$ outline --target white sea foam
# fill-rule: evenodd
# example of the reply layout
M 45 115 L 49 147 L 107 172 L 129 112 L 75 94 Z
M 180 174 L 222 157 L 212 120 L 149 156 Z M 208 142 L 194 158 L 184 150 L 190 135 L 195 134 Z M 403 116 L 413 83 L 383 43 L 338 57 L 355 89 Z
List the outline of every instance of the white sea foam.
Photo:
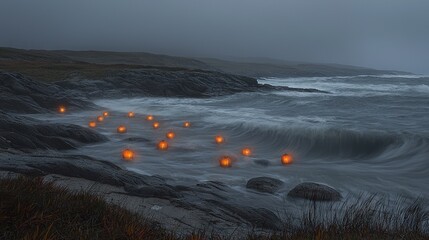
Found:
M 243 189 L 249 177 L 270 176 L 291 184 L 304 181 L 317 181 L 327 183 L 346 192 L 358 193 L 363 191 L 402 194 L 404 189 L 415 195 L 429 193 L 429 163 L 427 159 L 429 152 L 428 90 L 429 84 L 426 78 L 370 77 L 356 77 L 272 79 L 259 80 L 264 83 L 302 88 L 319 88 L 332 94 L 292 92 L 288 91 L 243 93 L 206 99 L 176 98 L 147 98 L 99 100 L 95 103 L 110 110 L 113 114 L 95 129 L 109 137 L 110 141 L 101 144 L 85 146 L 71 153 L 83 154 L 109 161 L 142 174 L 156 174 L 172 177 L 178 182 L 185 182 L 212 180 L 221 181 L 238 190 Z M 91 111 L 87 112 L 70 113 L 61 117 L 37 116 L 51 121 L 66 122 L 86 126 L 88 120 L 99 113 Z M 159 152 L 155 146 L 156 142 L 164 138 L 166 130 L 174 129 L 178 135 L 167 152 Z M 119 152 L 126 147 L 134 148 L 138 154 L 135 162 L 122 162 Z M 231 155 L 237 160 L 231 169 L 218 168 L 218 157 L 225 154 Z M 295 155 L 295 163 L 287 167 L 280 165 L 279 158 L 285 152 Z M 152 113 L 161 124 L 161 128 L 155 131 L 143 117 Z M 245 158 L 240 155 L 240 149 L 245 146 L 253 147 L 254 153 L 253 157 Z M 116 134 L 115 129 L 120 123 L 129 126 L 129 132 L 124 135 Z M 225 136 L 226 144 L 219 146 L 213 143 L 213 138 L 217 133 Z M 267 160 L 270 166 L 264 167 L 256 164 L 254 160 Z M 135 119 L 127 119 L 126 111 L 135 111 L 137 115 Z M 192 127 L 188 129 L 181 128 L 184 120 L 191 121 Z M 126 141 L 131 137 L 145 141 Z

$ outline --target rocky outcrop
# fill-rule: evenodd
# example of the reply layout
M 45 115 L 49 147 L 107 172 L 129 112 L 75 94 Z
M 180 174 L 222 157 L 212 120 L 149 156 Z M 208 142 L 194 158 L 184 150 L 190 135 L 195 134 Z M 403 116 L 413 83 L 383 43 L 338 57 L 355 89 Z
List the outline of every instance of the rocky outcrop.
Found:
M 280 188 L 283 184 L 283 182 L 277 179 L 272 178 L 268 177 L 257 177 L 249 180 L 246 185 L 246 188 L 252 189 L 261 192 L 270 193 L 274 193 L 280 189 Z
M 85 144 L 101 142 L 107 140 L 107 138 L 100 134 L 90 129 L 71 124 L 46 123 L 27 117 L 19 116 L 5 113 L 0 111 L 0 149 L 12 149 L 27 152 L 34 150 L 45 150 L 49 149 L 60 150 L 73 149 L 81 145 Z
M 235 226 L 246 226 L 250 229 L 255 228 L 277 230 L 281 229 L 282 223 L 278 216 L 271 211 L 265 208 L 252 206 L 252 204 L 241 201 L 237 201 L 229 196 L 236 196 L 240 194 L 235 190 L 222 183 L 213 181 L 203 182 L 198 184 L 186 186 L 176 185 L 165 178 L 158 176 L 152 176 L 142 175 L 125 170 L 107 161 L 102 161 L 85 156 L 75 155 L 52 154 L 49 156 L 0 153 L 0 171 L 4 171 L 33 176 L 59 175 L 69 177 L 83 179 L 119 187 L 123 187 L 125 195 L 144 198 L 168 200 L 174 207 L 191 211 L 197 211 L 206 216 L 207 219 L 232 223 Z
M 192 70 L 180 69 L 174 70 L 144 69 L 138 70 L 123 70 L 112 73 L 110 76 L 102 80 L 95 80 L 78 78 L 57 82 L 55 83 L 63 88 L 76 92 L 76 94 L 83 94 L 89 98 L 116 98 L 146 96 L 171 97 L 190 97 L 197 98 L 219 96 L 242 92 L 263 91 L 272 90 L 309 91 L 320 91 L 312 89 L 296 89 L 285 87 L 276 87 L 265 84 L 265 85 L 258 84 L 257 80 L 253 78 L 222 73 L 198 70 Z
M 124 70 L 113 73 L 108 77 L 102 80 L 73 79 L 64 81 L 57 82 L 56 84 L 64 88 L 81 92 L 92 98 L 111 98 L 141 96 L 185 97 L 206 97 L 230 94 L 238 92 L 251 91 L 257 90 L 258 86 L 256 79 L 245 77 L 213 72 L 179 69 L 175 71 L 170 71 L 155 69 L 146 69 L 142 70 Z
M 33 80 L 20 74 L 5 72 L 0 70 L 0 110 L 16 113 L 43 113 L 56 111 L 59 105 L 65 105 L 67 108 L 84 109 L 96 106 L 84 98 L 76 92 L 72 94 L 66 91 L 57 85 L 53 84 L 48 84 L 36 81 Z
M 50 174 L 55 174 L 69 177 L 80 178 L 116 186 L 135 185 L 139 185 L 143 184 L 155 186 L 165 182 L 162 179 L 154 177 L 149 177 L 125 170 L 109 162 L 95 159 L 87 156 L 77 155 L 49 154 L 51 156 L 33 154 L 29 155 L 21 154 L 14 154 L 4 153 L 0 155 L 2 160 L 0 163 L 0 170 L 24 174 L 34 176 L 44 176 Z
M 84 79 L 78 75 L 71 79 L 49 84 L 33 80 L 21 74 L 0 71 L 0 110 L 16 113 L 43 113 L 56 111 L 59 105 L 64 105 L 71 109 L 82 109 L 95 108 L 96 106 L 86 99 L 105 98 L 117 98 L 151 96 L 164 97 L 191 97 L 195 98 L 219 96 L 242 92 L 283 90 L 305 92 L 322 92 L 315 89 L 298 89 L 286 87 L 277 87 L 265 84 L 261 85 L 253 78 L 222 73 L 198 70 L 173 69 L 153 69 L 124 70 L 115 71 L 102 80 Z
M 337 201 L 341 200 L 342 196 L 341 195 L 338 191 L 331 187 L 323 184 L 311 182 L 303 182 L 305 183 L 301 183 L 296 186 L 289 192 L 287 196 L 295 198 L 299 198 L 311 200 L 316 201 Z

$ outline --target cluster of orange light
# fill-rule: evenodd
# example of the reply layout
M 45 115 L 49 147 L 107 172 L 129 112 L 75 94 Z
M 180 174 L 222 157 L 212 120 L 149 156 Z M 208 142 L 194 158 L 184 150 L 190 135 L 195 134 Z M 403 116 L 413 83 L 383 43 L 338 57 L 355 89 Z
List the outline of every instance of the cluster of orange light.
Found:
M 130 118 L 134 118 L 135 117 L 135 113 L 131 111 L 132 112 L 128 112 L 127 116 Z
M 169 139 L 173 139 L 175 137 L 175 133 L 173 131 L 169 131 L 166 135 L 167 138 Z
M 243 148 L 242 151 L 242 155 L 247 156 L 251 156 L 252 152 L 250 148 Z
M 158 144 L 157 146 L 159 150 L 167 150 L 168 148 L 168 144 L 165 140 L 161 140 Z
M 222 156 L 219 160 L 219 165 L 225 168 L 232 167 L 232 158 L 229 156 Z M 135 152 L 130 149 L 126 149 L 122 151 L 122 158 L 127 161 L 132 161 L 135 157 Z M 286 165 L 293 163 L 293 158 L 291 154 L 286 153 L 281 156 L 281 164 Z M 158 149 L 163 151 L 168 150 L 169 145 L 167 141 L 161 140 L 157 145 Z M 241 150 L 241 154 L 246 157 L 252 156 L 252 149 L 246 147 Z M 109 112 L 105 111 L 99 116 L 95 119 L 99 122 L 103 122 L 105 118 L 109 116 Z M 214 138 L 216 144 L 221 144 L 225 143 L 225 139 L 222 135 L 218 135 Z M 127 127 L 123 125 L 117 126 L 117 133 L 127 133 Z M 59 105 L 57 111 L 60 113 L 65 113 L 68 111 L 64 105 Z M 166 133 L 166 138 L 171 139 L 175 138 L 175 134 L 172 130 Z M 95 128 L 97 125 L 96 121 L 90 121 L 87 125 L 91 128 Z M 154 129 L 160 128 L 160 123 L 155 121 L 152 125 Z M 191 125 L 191 123 L 187 121 L 183 123 L 183 128 L 189 128 Z M 126 114 L 130 118 L 135 118 L 135 113 L 131 111 Z M 153 115 L 146 116 L 146 120 L 153 121 L 154 119 Z
M 281 158 L 281 160 L 282 164 L 287 165 L 292 163 L 293 161 L 293 159 L 291 155 L 289 154 L 283 154 Z
M 219 165 L 222 167 L 227 168 L 232 167 L 232 161 L 231 157 L 227 156 L 222 156 L 219 160 Z
M 122 151 L 122 158 L 126 161 L 130 161 L 134 160 L 135 156 L 135 152 L 133 150 L 129 149 L 126 149 Z
M 88 125 L 90 128 L 95 128 L 97 125 L 95 121 L 90 121 Z
M 218 135 L 216 136 L 215 137 L 215 141 L 217 144 L 221 144 L 224 143 L 225 140 L 223 139 L 225 138 L 219 135 Z
M 117 132 L 118 133 L 126 133 L 127 131 L 127 130 L 126 126 L 122 125 L 120 125 L 119 127 L 118 125 Z
M 109 112 L 106 111 L 102 113 L 103 114 L 96 117 L 96 121 L 92 120 L 93 121 L 89 121 L 88 125 L 90 128 L 94 128 L 97 127 L 97 122 L 102 122 L 106 119 L 105 118 L 109 116 Z M 61 109 L 61 105 L 60 108 L 58 109 Z M 65 113 L 65 110 L 64 111 Z
M 59 105 L 57 111 L 60 113 L 65 113 L 67 110 L 65 106 L 64 105 L 60 105 L 60 107 Z

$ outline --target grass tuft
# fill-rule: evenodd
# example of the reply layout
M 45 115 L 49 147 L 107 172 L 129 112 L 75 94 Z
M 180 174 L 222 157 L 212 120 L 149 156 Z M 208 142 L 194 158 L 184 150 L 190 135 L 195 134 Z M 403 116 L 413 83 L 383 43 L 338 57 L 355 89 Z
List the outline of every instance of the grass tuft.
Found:
M 139 216 L 119 207 L 107 203 L 98 197 L 85 193 L 72 193 L 64 188 L 45 182 L 40 178 L 31 179 L 27 178 L 19 178 L 17 179 L 5 179 L 0 181 L 0 239 L 174 239 L 172 235 L 153 223 L 144 220 Z
M 39 240 L 58 239 L 138 239 L 175 240 L 179 239 L 188 240 L 213 240 L 236 239 L 232 236 L 220 236 L 214 233 L 198 230 L 187 235 L 178 236 L 141 216 L 114 205 L 107 203 L 99 197 L 83 192 L 73 193 L 62 187 L 57 186 L 40 178 L 22 178 L 0 180 L 0 239 L 35 239 Z M 429 239 L 427 233 L 429 217 L 423 206 L 423 200 L 419 199 L 410 203 L 405 200 L 392 203 L 375 195 L 357 198 L 354 202 L 348 201 L 338 204 L 310 202 L 308 207 L 304 208 L 301 218 L 293 220 L 292 216 L 287 216 L 291 221 L 284 221 L 284 228 L 282 232 L 264 234 L 250 233 L 243 237 L 249 240 L 293 240 L 315 239 L 320 240 L 389 239 Z

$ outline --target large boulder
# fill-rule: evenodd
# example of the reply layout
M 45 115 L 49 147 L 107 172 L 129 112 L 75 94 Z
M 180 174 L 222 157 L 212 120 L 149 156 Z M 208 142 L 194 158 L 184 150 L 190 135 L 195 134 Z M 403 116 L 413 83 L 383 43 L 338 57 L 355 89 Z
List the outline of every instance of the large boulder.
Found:
M 255 190 L 261 192 L 270 193 L 274 193 L 280 189 L 280 188 L 283 184 L 283 182 L 277 179 L 272 178 L 268 177 L 257 177 L 249 180 L 246 185 L 247 188 Z
M 295 198 L 299 198 L 311 200 L 316 201 L 337 201 L 341 200 L 342 196 L 341 196 L 340 192 L 339 192 L 333 188 L 324 184 L 317 183 L 311 182 L 303 182 L 305 183 L 301 183 L 296 186 L 289 192 L 287 196 Z

